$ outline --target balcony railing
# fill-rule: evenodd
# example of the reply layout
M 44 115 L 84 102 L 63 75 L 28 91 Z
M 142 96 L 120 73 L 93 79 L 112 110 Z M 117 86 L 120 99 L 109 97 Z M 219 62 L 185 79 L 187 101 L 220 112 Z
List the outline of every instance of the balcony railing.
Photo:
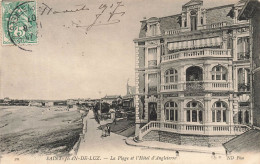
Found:
M 251 128 L 245 125 L 194 125 L 179 123 L 164 122 L 156 121 L 151 121 L 141 128 L 139 135 L 139 139 L 140 139 L 149 132 L 153 130 L 158 130 L 183 134 L 188 134 L 207 135 L 239 135 L 249 130 Z
M 238 84 L 238 91 L 241 92 L 249 92 L 250 90 L 250 85 L 248 82 L 247 84 L 241 83 L 242 84 Z
M 180 32 L 180 30 L 176 30 L 172 29 L 171 30 L 167 30 L 165 31 L 165 35 L 173 35 L 181 33 Z
M 164 91 L 177 91 L 178 89 L 178 84 L 163 84 L 161 88 L 163 92 Z
M 210 25 L 207 26 L 208 29 L 218 28 L 227 26 L 227 23 L 225 22 L 220 22 L 218 23 L 214 23 Z
M 148 89 L 148 94 L 156 94 L 157 92 L 157 86 L 149 86 Z
M 177 60 L 182 59 L 193 58 L 210 57 L 231 57 L 230 50 L 216 49 L 197 49 L 199 50 L 195 50 L 183 51 L 174 53 L 163 56 L 162 57 L 162 63 L 165 62 Z
M 212 90 L 217 91 L 221 90 L 222 91 L 228 91 L 233 89 L 232 84 L 231 82 L 223 82 L 213 81 L 209 82 L 199 81 L 190 81 L 192 82 L 176 83 L 162 84 L 161 87 L 161 92 L 181 91 L 195 92 L 200 91 L 207 90 L 211 91 Z M 242 90 L 240 91 L 246 91 L 244 90 L 240 89 Z
M 240 60 L 249 60 L 250 56 L 249 52 L 240 52 L 238 53 L 237 54 L 237 59 Z
M 219 28 L 227 26 L 227 23 L 225 22 L 221 22 L 217 23 L 214 23 L 206 26 L 207 29 Z M 171 29 L 170 30 L 166 30 L 165 33 L 165 35 L 175 35 L 180 33 L 181 31 L 182 30 Z
M 227 90 L 232 89 L 232 86 L 230 82 L 213 82 L 210 84 L 209 82 L 210 85 L 207 87 L 211 87 L 212 90 Z
M 192 81 L 190 82 L 186 82 L 186 84 L 184 90 L 189 91 L 204 90 L 205 90 L 204 82 L 202 81 Z

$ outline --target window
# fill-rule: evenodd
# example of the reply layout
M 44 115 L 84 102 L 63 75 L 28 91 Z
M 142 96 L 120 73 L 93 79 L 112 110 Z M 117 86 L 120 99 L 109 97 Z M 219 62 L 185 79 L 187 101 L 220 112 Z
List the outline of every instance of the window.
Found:
M 190 110 L 187 110 L 187 122 L 190 122 Z
M 225 103 L 221 101 L 218 101 L 213 104 L 212 113 L 212 122 L 226 122 L 226 111 L 227 107 L 226 103 Z
M 151 36 L 152 35 L 153 36 L 157 34 L 157 28 L 156 24 L 154 24 L 150 25 Z
M 191 27 L 191 31 L 197 30 L 197 12 L 194 10 L 193 9 L 190 13 L 191 17 L 190 15 Z
M 176 69 L 170 69 L 166 71 L 165 74 L 165 83 L 171 83 L 178 82 L 178 73 Z
M 156 94 L 157 92 L 157 74 L 155 73 L 153 74 L 148 74 L 148 94 Z
M 217 120 L 216 118 L 217 122 L 221 122 L 221 110 L 217 110 L 217 118 L 216 116 Z
M 192 122 L 197 122 L 197 111 L 196 110 L 192 110 Z
M 249 37 L 241 37 L 237 39 L 237 59 L 240 60 L 245 60 L 249 59 L 250 55 L 250 42 Z
M 177 103 L 173 102 L 167 102 L 165 105 L 165 120 L 170 121 L 178 121 L 178 108 Z
M 226 112 L 223 112 L 223 122 L 226 122 Z
M 238 115 L 238 123 L 241 124 L 249 124 L 250 120 L 250 102 L 246 101 L 248 102 L 239 102 L 239 105 L 238 110 L 239 108 Z
M 187 102 L 187 107 L 190 108 L 203 108 L 203 107 L 201 103 L 196 101 L 192 101 L 188 103 Z
M 157 66 L 157 48 L 149 48 L 148 51 L 148 67 L 155 66 Z
M 203 120 L 203 107 L 201 103 L 196 101 L 192 101 L 188 103 L 187 104 L 186 106 L 188 110 L 186 112 L 187 116 L 186 120 L 187 118 L 187 122 L 202 122 Z
M 203 115 L 201 109 L 199 112 L 199 120 L 201 123 L 203 119 L 202 116 Z
M 212 72 L 212 80 L 227 80 L 227 69 L 222 66 L 218 66 L 220 65 L 213 67 Z
M 239 68 L 238 71 L 238 91 L 250 91 L 250 70 L 246 68 Z
M 215 119 L 215 110 L 213 110 L 212 113 L 212 122 L 213 122 L 217 121 Z
M 203 79 L 203 69 L 200 67 L 196 66 L 192 66 L 186 69 L 186 81 L 202 81 Z
M 245 118 L 244 119 L 246 120 L 244 120 L 247 125 L 249 122 L 249 111 L 247 109 L 245 112 Z
M 238 123 L 241 124 L 242 122 L 242 111 L 239 111 L 238 114 Z
M 204 22 L 203 21 L 203 17 L 201 17 L 201 24 L 202 26 Z

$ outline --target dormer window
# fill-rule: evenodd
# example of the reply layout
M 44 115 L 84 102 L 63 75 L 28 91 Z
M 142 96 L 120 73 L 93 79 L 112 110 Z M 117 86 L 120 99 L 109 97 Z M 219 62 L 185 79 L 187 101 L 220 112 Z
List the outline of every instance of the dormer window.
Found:
M 156 24 L 154 24 L 150 25 L 151 36 L 152 35 L 153 36 L 157 34 L 157 29 Z
M 155 17 L 152 17 L 148 19 L 147 22 L 147 32 L 146 36 L 153 36 L 160 35 L 160 23 L 159 19 Z
M 191 31 L 197 30 L 197 12 L 194 10 L 193 9 L 190 13 L 191 27 Z

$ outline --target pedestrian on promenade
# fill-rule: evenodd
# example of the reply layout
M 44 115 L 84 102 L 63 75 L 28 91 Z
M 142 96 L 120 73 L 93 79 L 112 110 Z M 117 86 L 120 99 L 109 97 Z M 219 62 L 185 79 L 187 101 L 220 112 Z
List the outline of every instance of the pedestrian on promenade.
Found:
M 104 136 L 105 138 L 105 131 L 104 127 L 101 126 L 102 130 L 102 133 L 101 138 L 103 139 Z
M 176 157 L 179 157 L 179 151 L 176 151 Z
M 86 132 L 87 130 L 88 121 L 86 119 Z
M 108 127 L 104 126 L 100 126 L 102 127 L 102 135 L 101 136 L 102 138 L 107 136 L 107 129 L 106 128 Z
M 212 156 L 211 157 L 212 159 L 216 159 L 215 152 L 212 152 Z
M 110 136 L 110 127 L 111 126 L 107 125 L 108 136 Z
M 104 126 L 105 134 L 105 138 L 108 134 L 108 127 L 106 126 Z
M 114 120 L 114 124 L 116 125 L 116 117 Z

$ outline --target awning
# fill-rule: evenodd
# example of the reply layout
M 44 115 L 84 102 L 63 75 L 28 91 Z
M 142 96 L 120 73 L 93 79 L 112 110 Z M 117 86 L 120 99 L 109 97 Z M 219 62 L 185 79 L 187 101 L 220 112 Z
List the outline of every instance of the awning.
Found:
M 182 49 L 191 48 L 202 47 L 217 46 L 221 45 L 222 41 L 222 37 L 213 37 L 215 38 L 210 38 L 194 40 L 185 41 L 177 42 L 168 43 L 168 49 L 171 50 Z
M 246 152 L 260 152 L 260 130 L 256 129 L 252 129 L 238 136 L 223 144 L 224 148 L 229 152 L 239 153 Z

